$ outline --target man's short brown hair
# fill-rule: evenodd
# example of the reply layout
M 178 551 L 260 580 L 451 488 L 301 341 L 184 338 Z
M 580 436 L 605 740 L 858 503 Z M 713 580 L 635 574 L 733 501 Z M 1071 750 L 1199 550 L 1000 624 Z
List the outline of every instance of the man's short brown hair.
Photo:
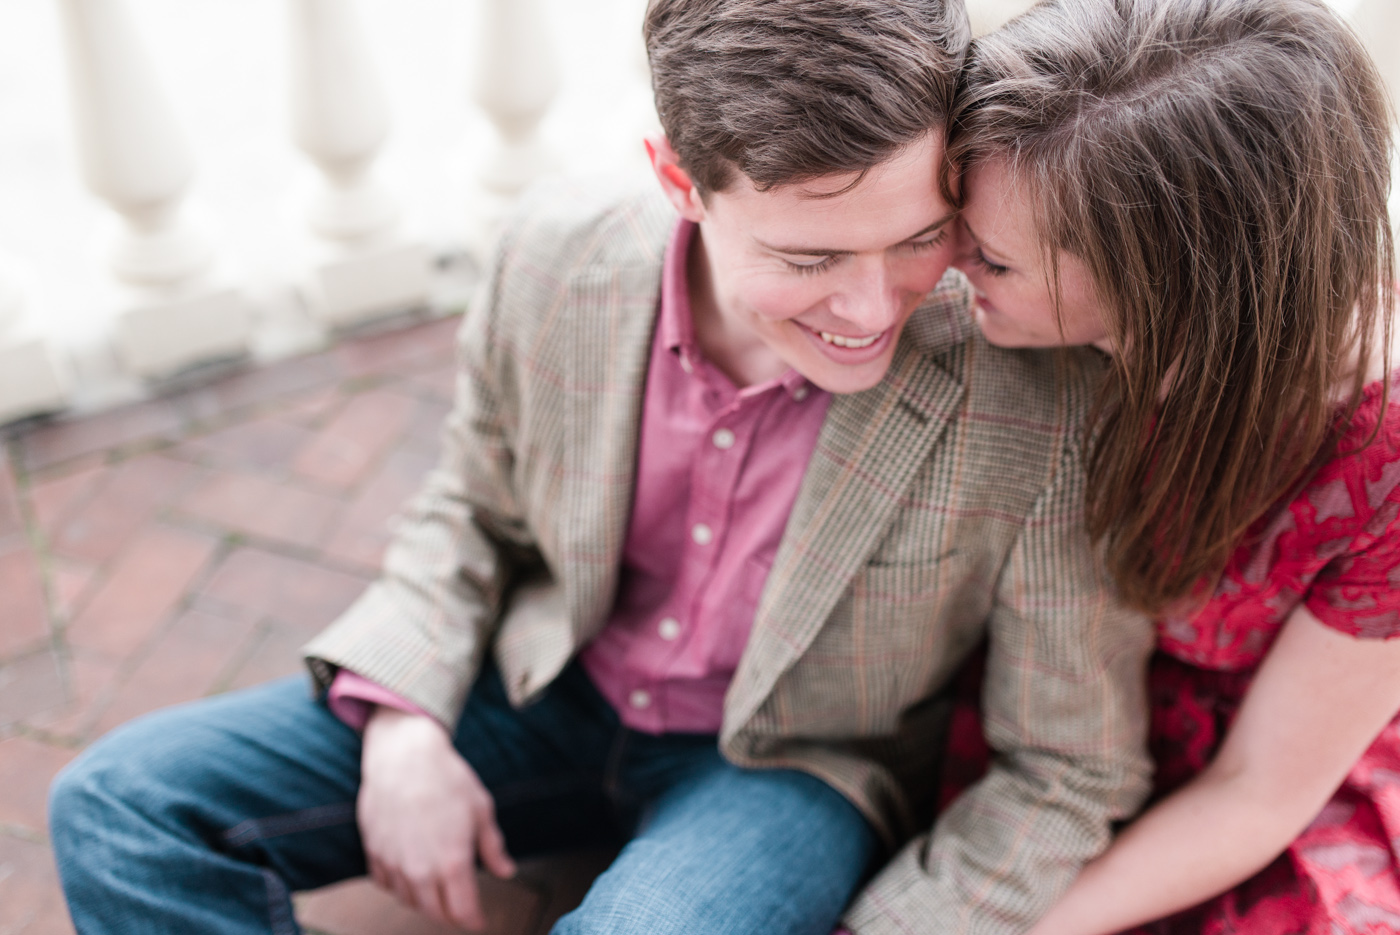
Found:
M 962 0 L 650 0 L 644 28 L 657 109 L 669 141 L 700 192 L 723 191 L 740 171 L 760 190 L 832 174 L 864 173 L 946 121 L 970 33 Z

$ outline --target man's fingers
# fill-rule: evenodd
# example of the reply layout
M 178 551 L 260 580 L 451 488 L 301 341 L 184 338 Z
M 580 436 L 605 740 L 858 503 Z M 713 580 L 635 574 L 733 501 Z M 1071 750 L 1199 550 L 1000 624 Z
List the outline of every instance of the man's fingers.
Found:
M 379 861 L 371 857 L 368 860 L 370 875 L 374 883 L 380 888 L 390 893 L 394 892 L 393 882 L 391 876 Z
M 485 921 L 481 910 L 478 888 L 474 870 L 469 868 L 463 872 L 450 875 L 445 879 L 441 888 L 441 896 L 449 921 L 473 930 L 485 928 Z
M 477 850 L 481 861 L 488 871 L 500 878 L 512 878 L 516 872 L 516 865 L 507 853 L 503 835 L 491 814 L 479 816 L 479 827 L 477 845 Z
M 449 921 L 446 909 L 443 902 L 439 881 L 434 877 L 411 881 L 412 897 L 412 905 L 433 920 L 445 923 Z
M 407 880 L 402 874 L 391 869 L 386 866 L 383 871 L 388 881 L 387 889 L 402 903 L 407 906 L 412 907 L 416 905 L 413 889 Z

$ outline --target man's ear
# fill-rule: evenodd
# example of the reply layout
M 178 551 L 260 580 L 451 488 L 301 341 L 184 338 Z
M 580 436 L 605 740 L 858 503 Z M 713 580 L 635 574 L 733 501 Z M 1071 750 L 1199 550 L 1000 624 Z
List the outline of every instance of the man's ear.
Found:
M 644 141 L 652 168 L 666 196 L 683 218 L 697 223 L 705 219 L 705 206 L 699 192 L 686 171 L 679 165 L 679 158 L 663 134 L 647 135 Z

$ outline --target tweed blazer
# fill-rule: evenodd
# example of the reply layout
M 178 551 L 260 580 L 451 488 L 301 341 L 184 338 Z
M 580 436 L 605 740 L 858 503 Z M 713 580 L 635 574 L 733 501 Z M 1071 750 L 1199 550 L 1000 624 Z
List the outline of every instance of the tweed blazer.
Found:
M 910 320 L 885 381 L 866 392 L 834 396 L 758 607 L 750 639 L 725 700 L 720 749 L 736 765 L 805 769 L 849 797 L 883 835 L 894 857 L 851 905 L 844 922 L 859 935 L 922 932 L 1010 933 L 1025 930 L 1066 887 L 1082 863 L 1107 846 L 1112 822 L 1132 814 L 1149 789 L 1144 671 L 1153 636 L 1147 621 L 1115 603 L 1084 532 L 1079 431 L 1101 362 L 1090 352 L 1021 352 L 994 348 L 971 325 L 967 282 L 952 272 Z M 443 459 L 400 519 L 380 580 L 305 650 L 321 689 L 345 666 L 411 700 L 447 725 L 454 724 L 486 653 L 493 652 L 514 704 L 539 694 L 606 623 L 613 604 L 634 485 L 646 366 L 657 316 L 664 248 L 676 218 L 664 199 L 555 189 L 536 194 L 506 228 L 483 292 L 460 328 L 458 397 L 444 430 Z M 989 641 L 984 730 L 996 755 L 988 776 L 932 821 L 951 677 L 983 638 Z

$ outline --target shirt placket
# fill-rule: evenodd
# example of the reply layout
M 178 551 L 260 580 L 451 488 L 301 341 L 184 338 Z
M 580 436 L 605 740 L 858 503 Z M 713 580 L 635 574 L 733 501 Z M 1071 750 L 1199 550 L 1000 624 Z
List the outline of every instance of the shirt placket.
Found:
M 719 566 L 734 518 L 732 504 L 757 427 L 776 393 L 774 386 L 731 392 L 727 401 L 722 401 L 697 444 L 691 470 L 691 494 L 685 519 L 685 544 L 672 597 L 658 613 L 655 634 L 668 645 L 661 676 L 649 687 L 633 689 L 628 701 L 635 708 L 651 707 L 658 723 L 664 723 L 669 705 L 668 687 L 675 668 L 683 663 L 692 669 L 707 669 L 709 661 L 687 658 L 695 650 L 693 637 L 702 624 L 703 598 Z

